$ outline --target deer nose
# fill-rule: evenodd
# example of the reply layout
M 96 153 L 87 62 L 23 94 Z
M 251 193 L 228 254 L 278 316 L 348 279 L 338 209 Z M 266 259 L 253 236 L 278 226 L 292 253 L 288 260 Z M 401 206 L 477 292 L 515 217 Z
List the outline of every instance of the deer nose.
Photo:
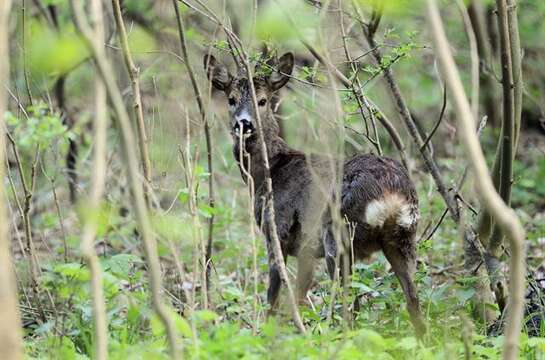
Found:
M 233 129 L 236 134 L 240 134 L 241 130 L 243 134 L 249 134 L 253 132 L 254 128 L 253 124 L 247 119 L 239 119 L 235 124 Z

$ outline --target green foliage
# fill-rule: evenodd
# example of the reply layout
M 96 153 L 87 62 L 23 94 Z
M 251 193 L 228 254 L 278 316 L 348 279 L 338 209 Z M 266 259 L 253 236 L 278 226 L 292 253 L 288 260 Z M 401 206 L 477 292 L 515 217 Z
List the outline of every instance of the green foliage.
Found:
M 5 117 L 6 122 L 12 135 L 17 141 L 17 146 L 24 151 L 33 151 L 38 147 L 42 149 L 49 147 L 53 142 L 65 146 L 69 138 L 73 135 L 63 123 L 58 113 L 51 112 L 48 107 L 43 101 L 38 103 L 27 107 L 25 115 L 21 114 L 18 116 L 10 112 L 6 112 Z
M 368 9 L 379 8 L 388 16 L 406 16 L 409 11 L 415 11 L 420 10 L 424 11 L 423 1 L 399 0 L 356 0 L 356 3 L 360 4 L 364 9 Z
M 86 59 L 89 54 L 86 46 L 81 38 L 75 34 L 72 26 L 67 26 L 58 32 L 38 22 L 32 22 L 29 27 L 27 50 L 26 54 L 30 70 L 35 76 L 45 75 L 47 76 L 64 74 Z
M 312 39 L 314 35 L 319 19 L 310 6 L 302 1 L 282 0 L 267 2 L 262 10 L 258 15 L 256 22 L 255 35 L 257 39 L 264 41 L 273 41 L 281 44 L 294 43 L 300 35 L 308 39 Z M 294 20 L 293 24 L 290 19 Z

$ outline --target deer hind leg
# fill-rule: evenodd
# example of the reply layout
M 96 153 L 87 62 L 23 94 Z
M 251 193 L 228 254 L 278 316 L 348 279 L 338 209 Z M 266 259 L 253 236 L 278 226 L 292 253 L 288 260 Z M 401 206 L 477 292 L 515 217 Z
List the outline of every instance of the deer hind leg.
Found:
M 269 266 L 269 284 L 267 294 L 267 299 L 270 306 L 268 313 L 269 316 L 275 313 L 278 303 L 278 299 L 282 282 L 280 271 L 273 252 L 272 245 L 271 241 L 267 241 L 268 260 Z M 286 253 L 284 249 L 282 249 L 283 257 L 286 262 Z
M 413 240 L 406 242 L 387 243 L 383 245 L 383 251 L 402 287 L 407 303 L 407 307 L 410 315 L 411 321 L 415 329 L 417 336 L 422 336 L 426 331 L 426 327 L 421 314 L 417 290 L 413 279 L 416 268 L 416 251 Z M 404 244 L 409 249 L 400 249 Z

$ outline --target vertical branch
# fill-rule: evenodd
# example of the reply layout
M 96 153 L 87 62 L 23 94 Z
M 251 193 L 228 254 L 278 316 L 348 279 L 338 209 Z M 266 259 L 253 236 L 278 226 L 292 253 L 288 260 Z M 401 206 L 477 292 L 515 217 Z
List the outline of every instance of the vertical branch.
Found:
M 514 100 L 514 146 L 513 155 L 515 155 L 517 150 L 520 132 L 522 107 L 523 85 L 521 57 L 521 48 L 519 31 L 517 13 L 517 5 L 516 0 L 507 0 L 508 14 L 507 12 L 508 20 L 509 36 L 510 44 L 512 67 Z
M 17 302 L 17 289 L 15 283 L 14 271 L 11 259 L 11 243 L 9 233 L 7 214 L 6 214 L 4 186 L 0 184 L 0 318 L 2 320 L 0 324 L 0 349 L 2 349 L 2 356 L 8 359 L 23 359 L 22 349 L 21 326 Z M 8 22 L 11 5 L 11 0 L 3 0 L 0 4 L 0 53 L 3 54 L 0 58 L 0 84 L 7 84 L 9 81 L 9 67 Z M 2 88 L 0 91 L 0 179 L 4 179 L 5 175 L 4 148 L 5 150 L 4 123 L 4 114 L 7 109 L 6 91 Z
M 496 82 L 492 70 L 493 55 L 491 49 L 489 35 L 486 26 L 486 22 L 483 5 L 481 0 L 471 0 L 467 9 L 475 37 L 480 64 L 481 69 L 480 74 L 480 78 L 482 90 L 484 110 L 489 119 L 489 122 L 493 124 L 500 124 L 500 114 L 496 108 L 497 96 L 497 89 Z
M 473 26 L 477 43 L 477 47 L 481 64 L 481 78 L 485 111 L 492 124 L 499 125 L 502 117 L 497 105 L 499 101 L 496 82 L 492 69 L 494 54 L 491 48 L 489 36 L 487 29 L 483 5 L 480 0 L 472 0 L 468 7 L 468 13 Z M 493 223 L 491 216 L 484 208 L 479 214 L 477 227 L 480 239 L 483 245 L 487 246 L 492 231 Z M 495 154 L 494 164 L 491 171 L 494 184 L 497 190 L 499 187 L 500 180 L 501 134 L 500 136 Z
M 507 4 L 506 0 L 497 0 L 496 2 L 498 13 L 498 23 L 500 39 L 500 46 L 502 77 L 503 101 L 503 118 L 501 134 L 501 151 L 499 155 L 500 171 L 499 193 L 506 204 L 510 204 L 511 196 L 513 170 L 512 168 L 514 159 L 515 147 L 515 116 L 513 82 L 513 74 L 512 53 L 510 36 L 511 34 L 509 22 Z M 499 224 L 495 224 L 487 248 L 487 254 L 486 263 L 491 279 L 491 285 L 495 294 L 502 311 L 505 303 L 504 283 L 500 268 L 500 257 L 503 252 L 503 235 L 501 230 Z
M 88 202 L 89 212 L 85 218 L 81 240 L 81 253 L 89 268 L 91 281 L 91 290 L 94 324 L 94 356 L 96 360 L 105 360 L 107 356 L 107 342 L 108 336 L 106 308 L 102 284 L 102 274 L 98 257 L 95 250 L 94 241 L 97 231 L 97 223 L 101 200 L 104 192 L 106 171 L 106 142 L 107 120 L 106 91 L 103 80 L 97 75 L 95 81 L 95 113 L 93 126 L 94 132 L 94 145 L 93 168 L 90 193 Z M 93 41 L 97 47 L 103 46 L 104 36 L 102 0 L 93 0 L 91 4 L 91 13 L 95 34 Z
M 69 0 L 75 20 L 76 26 L 81 33 L 94 59 L 98 71 L 105 84 L 108 96 L 116 115 L 117 125 L 121 133 L 122 144 L 121 144 L 131 192 L 133 205 L 143 244 L 147 263 L 150 286 L 151 301 L 154 309 L 165 328 L 172 358 L 178 360 L 178 349 L 176 343 L 176 334 L 174 324 L 166 306 L 161 299 L 161 273 L 156 241 L 153 235 L 147 212 L 142 186 L 139 180 L 138 167 L 138 162 L 134 154 L 135 142 L 128 114 L 125 108 L 120 91 L 115 81 L 114 73 L 106 57 L 104 46 L 97 46 L 93 39 L 93 33 L 85 19 L 85 15 L 79 0 Z
M 456 3 L 460 11 L 464 24 L 470 47 L 471 65 L 471 103 L 473 115 L 475 119 L 479 119 L 479 73 L 480 75 L 479 66 L 479 57 L 476 37 L 474 29 L 466 8 L 462 0 L 457 0 Z
M 30 186 L 27 181 L 23 168 L 22 161 L 15 140 L 8 131 L 6 135 L 11 144 L 23 190 L 24 199 L 23 206 L 19 208 L 21 217 L 23 222 L 26 242 L 25 247 L 28 254 L 29 266 L 29 273 L 32 289 L 34 294 L 39 295 L 40 291 L 38 285 L 38 274 L 39 268 L 34 246 L 31 222 L 30 217 L 30 213 L 33 195 L 33 187 L 35 176 L 35 170 L 39 153 L 39 149 L 37 148 L 34 161 L 31 167 Z M 42 316 L 45 320 L 45 315 L 42 311 Z M 38 303 L 41 297 L 37 296 Z
M 427 0 L 431 31 L 435 47 L 435 52 L 440 62 L 444 78 L 452 96 L 453 102 L 457 109 L 460 135 L 476 178 L 475 184 L 483 202 L 483 204 L 492 215 L 509 239 L 511 252 L 510 263 L 510 302 L 505 334 L 503 359 L 517 359 L 519 337 L 523 313 L 524 281 L 525 270 L 523 252 L 524 230 L 516 214 L 502 199 L 495 189 L 487 168 L 483 153 L 477 136 L 474 131 L 474 119 L 455 64 L 447 40 L 436 4 L 434 0 Z
M 215 205 L 215 201 L 213 179 L 214 171 L 213 173 L 212 151 L 210 129 L 200 90 L 196 81 L 193 69 L 192 69 L 187 50 L 184 22 L 179 12 L 178 0 L 172 0 L 173 5 L 176 17 L 182 55 L 190 78 L 191 83 L 204 127 L 207 153 L 207 161 L 209 177 L 208 180 L 208 205 L 213 210 Z M 206 288 L 205 292 L 208 299 L 210 298 L 209 293 L 210 283 L 211 261 L 213 238 L 214 216 L 214 210 L 208 220 L 208 235 L 205 258 L 206 266 L 206 279 L 205 284 Z
M 30 85 L 30 82 L 27 69 L 27 65 L 26 58 L 27 60 L 26 43 L 26 7 L 25 0 L 23 0 L 21 4 L 21 12 L 22 30 L 23 28 L 22 35 L 21 43 L 22 47 L 23 67 L 23 72 L 27 94 L 30 105 L 33 105 L 33 98 Z
M 121 45 L 125 66 L 130 78 L 134 101 L 133 105 L 136 116 L 136 120 L 138 133 L 138 143 L 144 176 L 144 196 L 147 206 L 150 207 L 151 168 L 145 124 L 141 96 L 139 76 L 140 71 L 133 61 L 130 51 L 126 31 L 121 12 L 119 0 L 112 0 L 113 11 Z

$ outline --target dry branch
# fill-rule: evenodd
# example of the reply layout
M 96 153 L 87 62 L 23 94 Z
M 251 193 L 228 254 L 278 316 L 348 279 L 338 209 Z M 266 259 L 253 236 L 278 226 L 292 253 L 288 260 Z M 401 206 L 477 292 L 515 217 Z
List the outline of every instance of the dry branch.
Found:
M 138 144 L 144 176 L 144 195 L 147 206 L 149 207 L 150 203 L 151 171 L 151 164 L 149 156 L 148 143 L 146 132 L 140 88 L 139 74 L 140 70 L 135 64 L 131 54 L 124 22 L 122 16 L 119 0 L 112 0 L 112 7 L 121 45 L 125 66 L 130 78 L 134 102 L 133 106 L 135 111 L 138 134 Z
M 517 359 L 519 337 L 523 313 L 524 283 L 524 274 L 525 270 L 523 252 L 524 230 L 514 211 L 506 204 L 495 190 L 493 183 L 489 174 L 479 141 L 473 129 L 474 121 L 469 103 L 465 94 L 458 71 L 452 56 L 436 4 L 434 0 L 428 0 L 428 11 L 436 54 L 440 62 L 443 76 L 452 96 L 453 102 L 457 109 L 460 135 L 476 178 L 475 184 L 478 190 L 484 205 L 492 215 L 509 239 L 511 252 L 510 265 L 510 301 L 508 309 L 508 318 L 506 326 L 503 359 Z
M 2 183 L 0 186 L 0 319 L 2 320 L 0 324 L 0 348 L 2 353 L 2 357 L 9 360 L 17 360 L 22 358 L 22 349 L 21 326 L 17 301 L 17 291 L 11 258 L 11 238 L 9 235 L 8 220 L 6 212 L 4 187 Z M 0 5 L 0 52 L 2 55 L 0 58 L 0 83 L 2 86 L 0 93 L 0 179 L 5 179 L 5 164 L 4 159 L 5 155 L 4 151 L 5 147 L 4 126 L 4 113 L 7 109 L 6 93 L 3 86 L 9 82 L 9 66 L 8 23 L 11 6 L 11 0 L 3 0 Z
M 115 81 L 114 73 L 109 62 L 106 57 L 104 47 L 98 45 L 93 41 L 94 35 L 86 20 L 81 3 L 77 0 L 69 0 L 74 16 L 76 25 L 87 45 L 95 62 L 97 69 L 105 84 L 108 96 L 115 113 L 118 127 L 121 133 L 122 143 L 122 151 L 129 180 L 132 201 L 144 247 L 148 269 L 149 283 L 152 304 L 158 316 L 165 328 L 172 358 L 177 359 L 178 353 L 176 342 L 176 334 L 173 320 L 161 298 L 161 273 L 156 241 L 153 235 L 147 212 L 140 176 L 138 172 L 138 163 L 134 151 L 136 146 L 128 114 L 119 89 Z

